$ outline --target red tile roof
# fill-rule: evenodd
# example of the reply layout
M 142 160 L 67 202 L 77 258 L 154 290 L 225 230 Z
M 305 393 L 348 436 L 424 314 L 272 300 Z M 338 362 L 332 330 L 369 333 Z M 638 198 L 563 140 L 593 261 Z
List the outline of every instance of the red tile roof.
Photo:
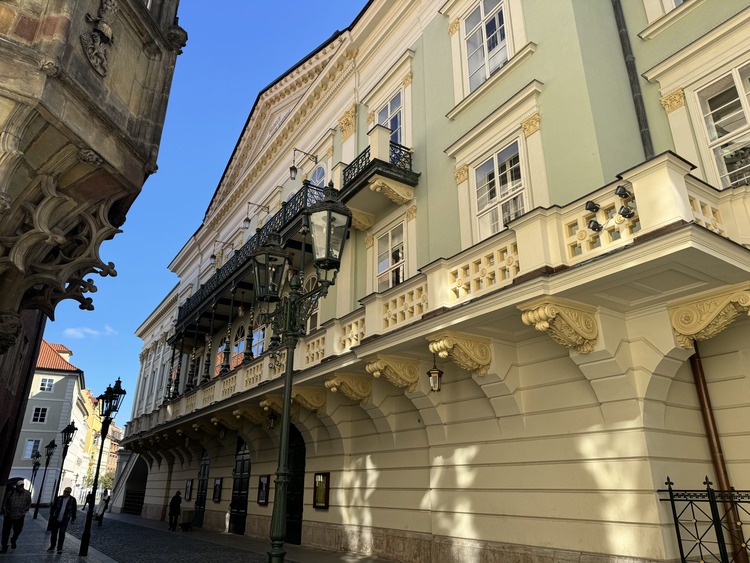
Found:
M 49 346 L 55 351 L 59 353 L 62 353 L 72 355 L 72 351 L 64 345 L 62 344 L 52 343 L 48 343 Z
M 39 369 L 43 369 L 59 371 L 74 372 L 78 372 L 83 371 L 78 368 L 64 359 L 56 349 L 68 349 L 63 346 L 58 344 L 51 344 L 42 339 L 42 342 L 36 366 Z

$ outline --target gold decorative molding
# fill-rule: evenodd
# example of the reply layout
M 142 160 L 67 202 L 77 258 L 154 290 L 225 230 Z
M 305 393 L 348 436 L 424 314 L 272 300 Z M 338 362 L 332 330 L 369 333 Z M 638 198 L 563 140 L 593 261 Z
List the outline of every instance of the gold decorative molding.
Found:
M 750 316 L 750 288 L 744 288 L 712 295 L 703 299 L 685 303 L 670 309 L 670 317 L 673 329 L 680 346 L 687 349 L 692 348 L 694 340 L 706 340 L 713 337 L 726 328 L 739 316 L 743 314 Z
M 396 183 L 387 182 L 379 179 L 376 179 L 370 182 L 370 190 L 377 193 L 381 193 L 398 205 L 403 205 L 413 200 L 414 198 L 414 188 Z
M 326 154 L 325 152 L 327 158 L 332 158 L 333 156 L 334 150 L 333 146 L 329 146 L 326 150 Z
M 547 332 L 551 338 L 560 344 L 569 348 L 573 348 L 583 354 L 589 353 L 593 350 L 598 334 L 598 327 L 592 311 L 583 309 L 576 304 L 571 304 L 557 300 L 547 299 L 519 307 L 522 311 L 522 321 L 527 325 L 532 326 L 539 331 Z
M 401 388 L 406 388 L 407 391 L 412 392 L 416 389 L 419 375 L 418 364 L 412 361 L 394 357 L 384 356 L 380 356 L 374 361 L 367 363 L 365 367 L 366 371 L 376 378 L 384 377 L 395 386 Z
M 408 86 L 412 84 L 413 77 L 413 73 L 412 72 L 408 72 L 402 80 L 403 86 Z
M 489 342 L 483 339 L 470 337 L 465 335 L 449 332 L 428 336 L 429 344 L 429 350 L 443 359 L 449 358 L 461 368 L 482 376 L 487 375 L 492 358 Z
M 468 180 L 468 164 L 463 164 L 457 168 L 454 173 L 455 180 L 457 185 L 462 183 Z
M 540 130 L 540 115 L 538 112 L 523 121 L 521 125 L 523 130 L 524 136 L 527 138 L 533 134 Z
M 360 231 L 366 231 L 370 229 L 374 224 L 374 215 L 358 210 L 350 208 L 352 212 L 352 227 Z
M 292 386 L 292 398 L 294 402 L 313 412 L 317 413 L 325 410 L 326 396 L 325 390 L 318 388 L 309 388 Z
M 673 91 L 661 98 L 661 103 L 666 113 L 668 114 L 684 106 L 685 104 L 685 97 L 684 90 L 680 88 Z
M 373 247 L 374 243 L 374 236 L 370 235 L 365 238 L 365 245 L 366 249 L 369 249 Z
M 374 111 L 370 111 L 367 117 L 368 125 L 373 125 L 375 121 L 375 113 Z
M 259 405 L 267 415 L 272 411 L 281 416 L 283 409 L 283 397 L 280 395 L 267 395 L 264 399 L 260 401 Z M 299 404 L 293 401 L 292 401 L 290 413 L 291 417 L 297 419 L 299 416 Z
M 406 213 L 406 217 L 407 221 L 410 221 L 416 219 L 417 213 L 417 206 L 413 205 L 407 209 Z
M 450 23 L 448 27 L 448 32 L 450 36 L 452 36 L 457 32 L 459 31 L 460 25 L 460 19 L 456 19 L 451 22 Z
M 339 373 L 329 380 L 325 381 L 325 387 L 334 393 L 340 391 L 347 397 L 352 400 L 357 401 L 362 405 L 368 403 L 370 399 L 372 391 L 372 383 L 368 378 L 360 376 Z
M 356 126 L 356 104 L 353 104 L 350 109 L 345 112 L 343 116 L 339 120 L 339 126 L 341 130 L 342 134 L 342 141 L 347 139 L 355 132 Z

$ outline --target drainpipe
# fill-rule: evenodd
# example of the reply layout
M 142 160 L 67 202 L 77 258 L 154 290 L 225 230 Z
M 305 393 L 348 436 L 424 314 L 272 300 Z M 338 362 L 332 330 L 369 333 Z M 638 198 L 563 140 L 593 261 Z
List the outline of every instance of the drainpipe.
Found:
M 711 403 L 697 341 L 693 341 L 695 353 L 690 359 L 692 371 L 710 451 L 712 462 L 717 479 L 718 490 L 729 491 L 731 487 L 719 434 L 714 417 Z M 736 556 L 734 560 L 738 563 L 748 563 L 748 559 L 743 536 L 739 515 L 734 504 L 725 503 L 725 510 L 729 516 L 727 523 L 734 552 Z
M 640 132 L 641 140 L 645 159 L 648 160 L 654 156 L 654 151 L 641 90 L 638 74 L 636 68 L 635 61 L 620 0 L 612 0 L 612 4 L 619 36 L 628 76 L 635 111 Z

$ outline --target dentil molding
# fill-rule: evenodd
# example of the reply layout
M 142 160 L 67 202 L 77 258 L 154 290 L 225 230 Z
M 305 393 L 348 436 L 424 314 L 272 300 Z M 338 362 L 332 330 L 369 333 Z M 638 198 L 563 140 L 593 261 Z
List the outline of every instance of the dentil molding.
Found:
M 378 356 L 376 360 L 367 363 L 365 367 L 366 371 L 376 378 L 384 377 L 395 386 L 400 388 L 404 388 L 408 391 L 413 392 L 416 388 L 419 376 L 418 363 L 401 358 L 385 356 Z
M 593 350 L 598 334 L 598 327 L 592 311 L 576 304 L 555 299 L 545 299 L 545 300 L 520 306 L 522 312 L 522 321 L 540 331 L 547 332 L 551 338 L 564 346 L 574 349 L 583 354 L 589 353 Z
M 369 402 L 372 391 L 372 385 L 370 380 L 365 377 L 341 373 L 343 374 L 337 374 L 332 378 L 325 382 L 325 387 L 334 393 L 339 391 L 352 400 L 357 401 L 363 405 Z
M 429 344 L 429 350 L 443 359 L 449 358 L 462 369 L 473 372 L 474 374 L 482 376 L 487 374 L 492 360 L 492 355 L 489 342 L 483 339 L 471 337 L 467 335 L 447 332 L 428 336 Z
M 681 347 L 687 349 L 693 347 L 693 340 L 706 340 L 713 337 L 726 328 L 741 314 L 750 315 L 750 288 L 746 285 L 742 287 L 736 287 L 731 291 L 714 294 L 701 299 L 678 305 L 669 309 L 671 322 L 677 340 Z

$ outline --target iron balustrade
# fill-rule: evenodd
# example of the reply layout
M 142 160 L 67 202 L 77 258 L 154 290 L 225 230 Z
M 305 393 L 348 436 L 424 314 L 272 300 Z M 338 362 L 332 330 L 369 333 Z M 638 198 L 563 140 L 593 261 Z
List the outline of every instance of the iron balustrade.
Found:
M 343 184 L 346 185 L 356 178 L 365 168 L 370 162 L 370 147 L 368 146 L 353 162 L 344 169 L 343 174 Z
M 389 147 L 389 164 L 401 169 L 412 172 L 412 154 L 409 148 L 391 141 Z M 344 169 L 342 180 L 345 187 L 360 175 L 371 162 L 371 151 L 369 145 L 353 162 Z
M 408 148 L 395 142 L 390 142 L 389 157 L 390 163 L 402 169 L 410 171 L 412 170 L 412 153 Z

